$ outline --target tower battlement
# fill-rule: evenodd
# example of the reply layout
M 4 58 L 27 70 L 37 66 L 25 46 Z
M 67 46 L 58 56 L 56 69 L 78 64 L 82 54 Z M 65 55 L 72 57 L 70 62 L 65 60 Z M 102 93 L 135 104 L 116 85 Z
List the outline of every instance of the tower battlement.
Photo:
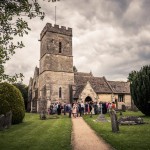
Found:
M 53 27 L 51 23 L 47 23 L 45 27 L 43 29 L 40 35 L 40 39 L 42 39 L 46 32 L 50 32 L 62 34 L 69 36 L 72 36 L 72 28 L 68 28 L 68 29 L 64 26 L 58 27 L 60 26 L 55 24 Z

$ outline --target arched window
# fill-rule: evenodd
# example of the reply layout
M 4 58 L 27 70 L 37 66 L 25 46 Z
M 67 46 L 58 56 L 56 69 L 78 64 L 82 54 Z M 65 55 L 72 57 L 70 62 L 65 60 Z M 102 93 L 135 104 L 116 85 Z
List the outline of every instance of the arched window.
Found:
M 62 96 L 62 88 L 60 86 L 59 91 L 59 98 L 63 97 Z
M 62 53 L 62 44 L 63 43 L 59 42 L 59 53 Z

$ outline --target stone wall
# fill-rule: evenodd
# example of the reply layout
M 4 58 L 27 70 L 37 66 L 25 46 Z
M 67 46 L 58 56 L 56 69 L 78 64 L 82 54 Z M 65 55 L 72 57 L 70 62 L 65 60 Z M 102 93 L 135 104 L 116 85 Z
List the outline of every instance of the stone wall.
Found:
M 59 55 L 47 54 L 45 55 L 44 55 L 40 61 L 40 73 L 42 73 L 43 71 L 52 70 L 50 71 L 68 72 L 73 72 L 73 59 L 72 55 L 71 57 Z
M 72 56 L 72 36 L 69 36 L 57 33 L 50 32 L 46 32 L 44 36 L 41 41 L 41 45 L 40 58 L 42 58 L 46 53 L 49 54 L 47 53 L 52 54 L 58 54 L 68 56 Z M 59 43 L 61 43 L 61 54 L 59 51 Z
M 57 33 L 65 35 L 72 36 L 72 28 L 68 28 L 67 30 L 67 28 L 63 26 L 59 27 L 60 26 L 55 24 L 53 27 L 51 23 L 47 23 L 46 25 L 41 32 L 40 37 L 41 40 L 47 31 L 55 33 Z
M 71 28 L 67 28 L 63 26 L 59 27 L 58 25 L 51 26 L 53 25 L 49 23 L 47 23 L 40 35 L 41 46 L 40 51 L 40 64 L 39 71 L 40 73 L 38 83 L 39 90 L 38 95 L 39 98 L 44 97 L 47 101 L 47 107 L 49 107 L 50 103 L 51 102 L 62 101 L 69 102 L 70 100 L 70 85 L 74 84 L 73 62 L 72 49 L 72 30 Z M 61 96 L 59 96 L 59 89 L 61 89 Z
M 112 94 L 98 94 L 98 101 L 101 102 L 99 101 L 106 102 L 111 102 L 112 100 Z
M 124 105 L 129 108 L 131 108 L 131 96 L 128 94 L 124 94 L 123 98 L 123 102 L 118 102 L 118 109 L 121 109 L 122 107 L 122 105 Z M 118 99 L 118 94 L 115 94 L 114 97 Z
M 46 71 L 40 75 L 39 78 L 39 87 L 42 88 L 45 84 L 48 88 L 49 86 L 50 92 L 50 99 L 53 101 L 59 101 L 57 100 L 69 102 L 70 98 L 70 92 L 69 85 L 74 83 L 74 73 L 57 72 L 50 71 Z M 59 98 L 59 90 L 60 86 L 62 90 L 62 98 Z M 40 98 L 40 93 L 39 96 Z
M 85 100 L 87 96 L 92 97 L 90 98 L 94 101 L 96 101 L 97 97 L 97 95 L 94 91 L 90 84 L 89 83 L 88 81 L 85 87 L 79 97 L 79 100 L 85 101 Z
M 98 94 L 98 101 L 107 102 L 112 102 L 112 96 L 115 96 L 113 97 L 118 99 L 118 94 L 112 94 L 114 95 L 110 94 Z M 128 107 L 129 108 L 131 108 L 131 96 L 126 94 L 124 94 L 124 102 L 118 102 L 117 107 L 118 105 L 118 109 L 121 109 L 122 107 L 122 105 L 124 105 Z
M 131 95 L 127 95 L 126 93 L 125 98 L 125 105 L 129 108 L 131 108 Z

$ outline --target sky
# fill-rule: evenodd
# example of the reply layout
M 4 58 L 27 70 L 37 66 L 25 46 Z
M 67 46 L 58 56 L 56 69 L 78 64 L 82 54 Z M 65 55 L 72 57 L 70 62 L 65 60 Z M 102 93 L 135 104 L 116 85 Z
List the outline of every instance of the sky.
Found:
M 131 71 L 136 70 L 136 71 L 140 70 L 142 66 L 146 65 L 150 65 L 150 8 L 150 0 L 81 0 L 61 0 L 55 3 L 47 2 L 49 0 L 38 0 L 46 16 L 42 22 L 38 17 L 32 20 L 25 18 L 28 22 L 29 26 L 31 30 L 28 35 L 26 35 L 22 38 L 16 36 L 14 40 L 21 41 L 25 44 L 25 48 L 16 50 L 16 53 L 6 65 L 6 71 L 8 74 L 17 73 L 23 73 L 25 77 L 23 83 L 28 85 L 30 77 L 33 77 L 35 66 L 39 67 L 40 51 L 40 42 L 38 41 L 40 38 L 40 34 L 46 23 L 55 23 L 55 5 L 56 7 L 56 24 L 72 28 L 73 32 L 73 48 L 72 46 L 73 54 L 73 63 L 76 67 L 79 72 L 92 72 L 94 76 L 99 77 L 105 76 L 106 80 L 123 81 L 127 81 L 128 76 Z

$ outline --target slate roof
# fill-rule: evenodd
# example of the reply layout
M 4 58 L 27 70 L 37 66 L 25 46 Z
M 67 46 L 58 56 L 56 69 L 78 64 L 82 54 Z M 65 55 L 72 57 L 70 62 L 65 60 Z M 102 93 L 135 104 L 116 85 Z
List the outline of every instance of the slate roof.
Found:
M 128 82 L 112 81 L 108 81 L 104 78 L 106 77 L 92 77 L 94 76 L 90 73 L 88 73 L 76 72 L 74 75 L 74 79 L 76 87 L 76 92 L 75 90 L 74 98 L 78 98 L 79 96 L 82 92 L 84 88 L 87 83 L 88 82 L 89 82 L 94 90 L 97 94 L 109 94 L 114 93 L 119 94 L 117 93 L 124 94 L 122 93 L 126 94 L 130 94 L 130 83 Z
M 76 93 L 75 91 L 74 97 L 77 98 L 81 93 L 87 83 L 88 82 L 89 82 L 96 93 L 112 93 L 112 91 L 110 87 L 109 86 L 109 85 L 106 80 L 105 77 L 94 77 L 89 73 L 90 74 L 82 73 L 77 73 L 79 74 L 75 74 L 74 79 L 76 86 Z
M 124 94 L 122 93 L 126 94 L 130 94 L 130 83 L 129 82 L 115 81 L 108 81 L 108 82 L 112 88 L 113 92 L 113 93 L 117 93 L 117 94 L 119 93 L 122 94 L 120 93 Z
M 74 98 L 78 98 L 81 93 L 83 90 L 85 86 L 86 85 L 77 85 L 76 88 L 75 95 L 74 93 Z

